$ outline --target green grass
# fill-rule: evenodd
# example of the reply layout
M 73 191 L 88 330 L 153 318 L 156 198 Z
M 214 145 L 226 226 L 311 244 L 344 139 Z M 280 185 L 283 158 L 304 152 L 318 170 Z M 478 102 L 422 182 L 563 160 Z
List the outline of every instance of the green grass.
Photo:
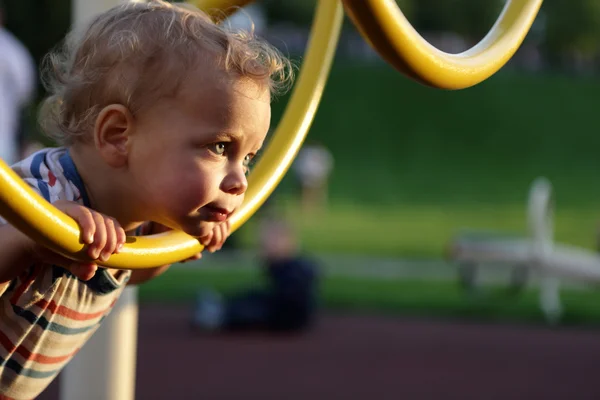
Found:
M 490 204 L 519 203 L 532 180 L 539 175 L 545 175 L 553 181 L 558 193 L 559 205 L 596 204 L 600 197 L 600 186 L 596 184 L 596 174 L 600 166 L 597 150 L 600 145 L 600 135 L 596 134 L 597 103 L 600 96 L 600 80 L 554 76 L 501 73 L 479 85 L 462 91 L 443 91 L 426 88 L 405 78 L 387 66 L 369 67 L 339 64 L 334 67 L 309 137 L 321 141 L 331 149 L 337 161 L 332 181 L 332 192 L 334 200 L 393 205 L 410 203 L 443 204 L 486 203 Z M 283 104 L 278 104 L 275 111 L 277 117 Z
M 282 206 L 284 212 L 298 229 L 303 247 L 310 252 L 326 252 L 369 255 L 383 257 L 442 258 L 449 241 L 457 234 L 466 229 L 487 230 L 491 229 L 510 234 L 527 236 L 525 204 L 512 205 L 508 204 L 471 206 L 450 204 L 446 205 L 403 205 L 395 207 L 369 207 L 363 204 L 337 202 L 331 205 L 328 212 L 311 217 L 301 213 L 294 200 L 283 199 Z M 557 208 L 555 218 L 556 240 L 562 243 L 580 246 L 592 250 L 596 248 L 595 240 L 597 227 L 600 220 L 600 208 L 589 207 L 571 208 Z M 251 220 L 247 227 L 242 228 L 239 235 L 244 246 L 250 247 L 256 246 L 255 221 Z
M 321 289 L 321 304 L 329 310 L 336 310 L 385 313 L 393 314 L 451 318 L 466 318 L 490 321 L 501 321 L 542 323 L 544 319 L 538 305 L 537 289 L 528 289 L 518 295 L 511 295 L 506 288 L 486 286 L 476 295 L 467 295 L 456 283 L 393 279 L 367 278 L 357 278 L 330 276 L 323 279 Z M 191 269 L 173 269 L 163 276 L 142 286 L 140 290 L 140 298 L 142 302 L 180 303 L 193 301 L 194 296 L 201 287 L 210 287 L 226 293 L 253 285 L 260 285 L 260 280 L 257 269 L 242 270 L 189 268 Z M 579 290 L 563 290 L 561 297 L 565 307 L 563 324 L 577 324 L 596 325 L 600 324 L 600 292 Z
M 320 107 L 308 138 L 317 139 L 329 147 L 334 155 L 335 163 L 330 189 L 331 204 L 327 213 L 312 218 L 301 214 L 292 198 L 296 192 L 293 175 L 288 173 L 277 191 L 283 208 L 299 228 L 304 245 L 310 251 L 357 253 L 385 256 L 416 257 L 440 257 L 452 236 L 463 229 L 488 229 L 527 234 L 525 207 L 530 183 L 538 176 L 547 176 L 553 184 L 556 202 L 556 240 L 594 250 L 597 224 L 600 220 L 600 187 L 598 183 L 600 136 L 597 132 L 597 105 L 600 98 L 600 79 L 518 74 L 503 71 L 481 84 L 466 90 L 449 92 L 426 88 L 405 78 L 387 66 L 350 65 L 339 63 L 334 66 Z M 240 235 L 247 246 L 255 244 L 254 231 L 250 228 Z M 285 98 L 274 106 L 274 121 L 278 119 L 285 104 Z

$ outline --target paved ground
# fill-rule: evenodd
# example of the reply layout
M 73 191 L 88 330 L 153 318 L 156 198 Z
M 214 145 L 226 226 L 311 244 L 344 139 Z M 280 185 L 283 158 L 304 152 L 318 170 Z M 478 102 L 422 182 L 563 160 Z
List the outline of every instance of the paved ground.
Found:
M 350 316 L 324 316 L 313 332 L 301 336 L 285 337 L 270 337 L 265 335 L 235 336 L 200 336 L 188 331 L 188 310 L 182 307 L 146 306 L 140 309 L 140 330 L 137 387 L 137 399 L 290 399 L 369 399 L 464 399 L 600 399 L 600 332 L 568 329 L 556 329 L 425 321 L 411 319 Z M 44 400 L 58 399 L 58 384 L 54 383 L 40 398 Z

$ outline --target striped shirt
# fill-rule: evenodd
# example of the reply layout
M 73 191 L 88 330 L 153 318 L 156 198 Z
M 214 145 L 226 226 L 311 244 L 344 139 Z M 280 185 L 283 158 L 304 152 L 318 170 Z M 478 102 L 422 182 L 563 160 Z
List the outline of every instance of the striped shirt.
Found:
M 118 280 L 105 269 L 99 269 L 93 278 L 85 283 L 63 268 L 46 264 L 30 265 L 21 275 L 0 288 L 0 399 L 31 399 L 38 396 L 85 343 L 109 312 L 122 292 L 131 272 L 120 275 Z M 43 149 L 13 166 L 13 170 L 28 184 L 51 203 L 60 200 L 75 201 L 90 207 L 83 183 L 66 148 Z M 7 223 L 0 218 L 0 225 Z

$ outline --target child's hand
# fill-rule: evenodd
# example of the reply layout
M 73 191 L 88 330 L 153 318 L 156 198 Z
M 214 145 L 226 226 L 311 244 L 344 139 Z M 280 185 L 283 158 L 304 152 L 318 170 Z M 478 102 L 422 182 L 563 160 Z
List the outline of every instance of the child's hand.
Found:
M 226 221 L 221 223 L 216 224 L 212 232 L 208 235 L 200 238 L 200 242 L 205 246 L 205 249 L 212 253 L 221 249 L 225 241 L 228 237 L 230 233 L 230 221 Z
M 116 220 L 93 210 L 76 203 L 68 201 L 57 201 L 53 205 L 66 214 L 76 220 L 79 225 L 82 232 L 82 239 L 84 243 L 88 245 L 87 254 L 92 260 L 106 261 L 111 255 L 120 251 L 127 238 L 124 231 Z M 74 261 L 53 252 L 39 245 L 35 250 L 36 255 L 41 261 L 58 265 L 63 266 L 80 279 L 85 281 L 91 279 L 94 275 L 97 269 L 95 261 L 85 262 Z
M 230 221 L 226 221 L 222 223 L 216 224 L 212 232 L 208 235 L 201 238 L 200 239 L 201 244 L 205 246 L 205 249 L 212 253 L 216 251 L 220 250 L 225 241 L 228 237 L 230 233 Z M 143 234 L 156 234 L 166 232 L 170 230 L 170 228 L 158 223 L 151 222 L 143 228 Z M 197 260 L 202 257 L 202 253 L 198 253 L 193 256 L 181 262 Z

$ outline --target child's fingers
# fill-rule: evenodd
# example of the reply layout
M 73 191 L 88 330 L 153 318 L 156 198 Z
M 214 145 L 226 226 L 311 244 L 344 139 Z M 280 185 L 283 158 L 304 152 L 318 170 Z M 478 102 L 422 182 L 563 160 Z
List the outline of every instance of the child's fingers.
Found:
M 213 233 L 212 231 L 207 235 L 205 236 L 200 238 L 200 242 L 203 246 L 207 247 L 211 242 L 213 238 Z
M 54 205 L 69 216 L 76 220 L 81 230 L 83 243 L 88 244 L 87 255 L 94 260 L 99 259 L 106 261 L 112 254 L 120 251 L 126 240 L 126 234 L 118 222 L 114 219 L 103 215 L 79 204 L 67 201 L 60 200 L 54 203 Z M 91 275 L 92 277 L 96 267 L 91 264 L 85 268 L 92 270 Z M 82 273 L 84 277 L 90 274 Z M 87 264 L 81 264 L 76 268 L 81 268 L 81 265 Z
M 118 227 L 116 229 L 117 240 L 117 244 L 116 253 L 119 253 L 122 249 L 126 241 L 126 234 L 123 228 L 117 223 Z
M 106 237 L 106 241 L 105 246 L 101 249 L 100 258 L 103 262 L 104 261 L 108 260 L 112 254 L 116 251 L 117 245 L 117 238 L 116 225 L 119 225 L 111 218 L 105 218 Z
M 219 225 L 218 229 L 219 228 L 221 232 L 221 239 L 218 243 L 218 247 L 217 250 L 220 250 L 225 242 L 229 235 L 229 222 L 227 221 L 224 223 Z
M 209 252 L 215 252 L 219 247 L 223 239 L 223 236 L 221 228 L 219 223 L 213 230 L 213 237 L 211 242 L 208 247 Z
M 94 236 L 94 241 L 89 247 L 88 251 L 88 255 L 93 259 L 98 259 L 100 255 L 106 244 L 107 238 L 105 219 L 101 214 L 96 212 L 92 212 L 93 217 L 96 225 L 96 230 Z
M 223 244 L 228 237 L 229 237 L 230 233 L 230 222 L 228 221 L 223 222 L 225 223 L 220 224 L 220 228 L 222 233 L 222 242 Z
M 82 239 L 85 244 L 92 244 L 94 241 L 94 236 L 96 232 L 96 224 L 92 213 L 89 209 L 82 207 L 68 207 L 63 211 L 68 215 L 77 221 L 80 227 L 82 234 Z
M 86 281 L 90 280 L 95 274 L 97 270 L 97 265 L 93 263 L 74 263 L 68 268 L 71 273 L 81 280 Z

